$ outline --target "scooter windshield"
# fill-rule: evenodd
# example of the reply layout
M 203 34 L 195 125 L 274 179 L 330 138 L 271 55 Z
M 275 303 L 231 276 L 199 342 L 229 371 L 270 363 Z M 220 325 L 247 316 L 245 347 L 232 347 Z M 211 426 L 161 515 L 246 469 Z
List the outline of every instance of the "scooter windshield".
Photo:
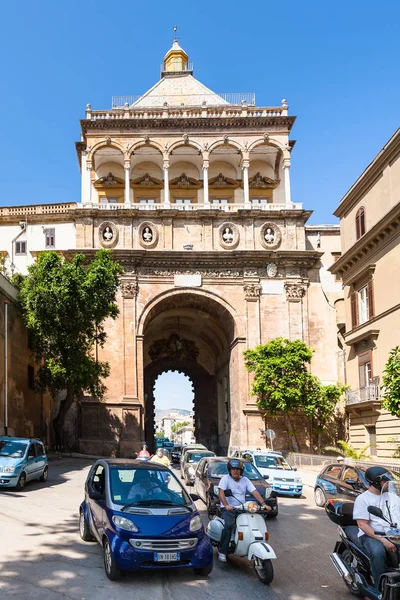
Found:
M 399 529 L 400 534 L 400 480 L 391 480 L 384 483 L 382 486 L 380 504 L 381 509 L 385 518 L 390 524 L 392 528 Z

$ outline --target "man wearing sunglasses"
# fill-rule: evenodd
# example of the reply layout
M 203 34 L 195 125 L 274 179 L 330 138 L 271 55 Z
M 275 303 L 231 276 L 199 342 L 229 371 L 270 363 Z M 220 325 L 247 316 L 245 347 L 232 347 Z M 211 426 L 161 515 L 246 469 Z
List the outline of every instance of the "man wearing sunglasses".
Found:
M 264 500 L 253 484 L 247 477 L 243 476 L 244 467 L 243 462 L 237 459 L 231 459 L 227 464 L 228 474 L 222 477 L 218 486 L 221 511 L 224 519 L 224 528 L 222 532 L 218 557 L 221 562 L 226 562 L 226 556 L 229 547 L 232 531 L 235 521 L 235 515 L 233 511 L 233 507 L 243 505 L 246 500 L 246 493 L 250 493 L 259 503 L 262 509 L 269 511 L 272 509 L 266 505 Z M 233 495 L 226 496 L 224 491 L 229 489 Z

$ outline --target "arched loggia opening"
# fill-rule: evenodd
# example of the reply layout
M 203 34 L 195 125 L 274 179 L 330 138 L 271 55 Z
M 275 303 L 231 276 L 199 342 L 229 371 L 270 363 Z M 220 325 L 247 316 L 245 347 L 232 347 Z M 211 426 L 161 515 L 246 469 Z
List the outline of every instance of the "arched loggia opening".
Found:
M 178 371 L 186 375 L 193 383 L 194 396 L 195 436 L 198 442 L 217 452 L 226 451 L 229 445 L 231 412 L 230 374 L 231 345 L 235 335 L 235 322 L 229 311 L 219 302 L 201 294 L 185 292 L 167 296 L 161 300 L 149 311 L 143 327 L 144 347 L 145 439 L 151 444 L 154 439 L 154 385 L 157 378 L 165 371 Z

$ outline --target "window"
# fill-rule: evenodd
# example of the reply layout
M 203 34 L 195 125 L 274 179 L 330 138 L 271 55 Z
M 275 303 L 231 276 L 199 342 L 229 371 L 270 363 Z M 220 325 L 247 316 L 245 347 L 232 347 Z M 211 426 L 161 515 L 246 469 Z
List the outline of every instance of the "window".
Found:
M 34 390 L 35 386 L 35 377 L 34 368 L 32 365 L 28 365 L 27 369 L 28 379 L 28 387 L 30 390 Z
M 104 494 L 105 488 L 105 470 L 103 466 L 102 465 L 98 465 L 94 473 L 93 479 L 92 482 L 92 486 L 94 490 L 100 492 L 98 493 Z
M 36 457 L 40 457 L 45 455 L 45 451 L 43 445 L 39 443 L 34 443 Z
M 372 378 L 372 351 L 367 352 L 359 355 L 359 385 L 360 389 L 365 388 L 370 385 Z
M 362 207 L 357 211 L 356 216 L 356 239 L 358 240 L 361 236 L 365 234 L 366 230 L 365 223 L 365 209 Z
M 324 473 L 325 476 L 328 476 L 332 478 L 337 479 L 342 469 L 342 466 L 338 465 L 335 465 L 328 467 Z
M 364 323 L 373 318 L 374 314 L 373 289 L 373 283 L 371 279 L 367 284 L 360 289 L 352 293 L 350 298 L 351 304 L 351 313 L 352 329 Z
M 15 244 L 15 255 L 26 255 L 27 251 L 27 245 L 26 241 L 16 241 Z
M 34 444 L 30 444 L 28 451 L 28 459 L 36 457 L 35 456 Z
M 118 204 L 118 198 L 112 197 L 102 197 L 101 200 L 101 204 Z
M 44 229 L 45 237 L 45 248 L 47 249 L 51 248 L 55 248 L 55 230 L 54 228 Z
M 345 481 L 348 480 L 352 480 L 358 483 L 359 483 L 359 477 L 357 472 L 354 468 L 350 467 L 346 467 L 348 468 L 345 468 L 341 478 Z

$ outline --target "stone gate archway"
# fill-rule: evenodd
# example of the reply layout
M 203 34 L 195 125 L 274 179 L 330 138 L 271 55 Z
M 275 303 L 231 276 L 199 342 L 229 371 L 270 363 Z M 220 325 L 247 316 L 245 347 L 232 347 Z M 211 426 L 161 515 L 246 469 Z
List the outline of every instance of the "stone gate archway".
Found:
M 236 377 L 231 368 L 232 356 L 231 348 L 236 335 L 236 325 L 234 317 L 223 303 L 209 295 L 187 291 L 175 292 L 160 299 L 148 311 L 143 323 L 144 410 L 144 430 L 146 441 L 152 443 L 154 439 L 154 384 L 159 375 L 166 371 L 179 371 L 188 376 L 193 383 L 194 393 L 195 430 L 196 440 L 217 452 L 227 451 L 230 440 L 230 426 L 233 408 L 232 382 Z

